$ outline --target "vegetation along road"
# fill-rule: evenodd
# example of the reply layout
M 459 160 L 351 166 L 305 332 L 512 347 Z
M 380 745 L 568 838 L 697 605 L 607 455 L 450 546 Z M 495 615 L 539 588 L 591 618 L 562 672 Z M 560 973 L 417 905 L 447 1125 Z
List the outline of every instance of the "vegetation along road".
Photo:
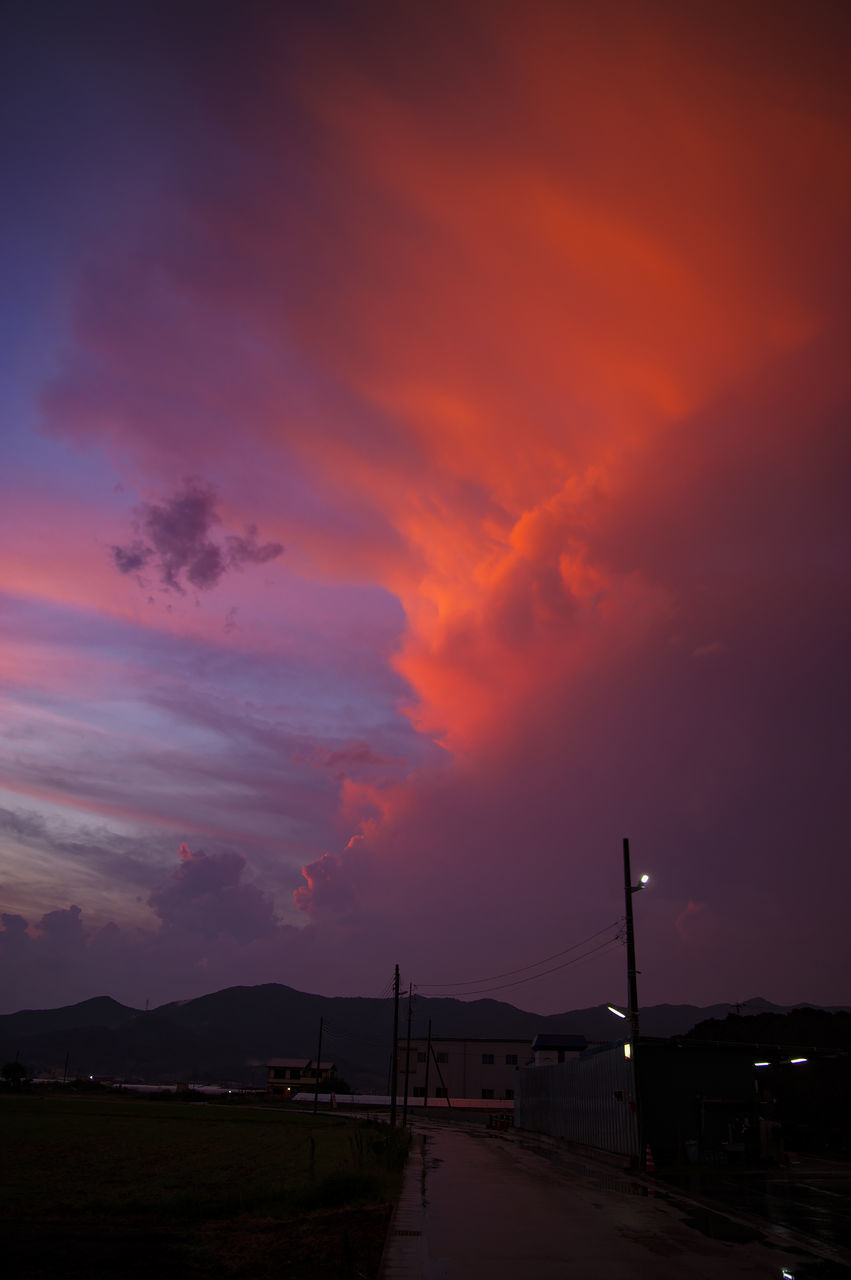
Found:
M 87 1280 L 92 1274 L 119 1275 L 125 1280 L 159 1277 L 227 1277 L 231 1280 L 354 1280 L 377 1273 L 391 1207 L 400 1184 L 405 1142 L 385 1127 L 334 1116 L 171 1101 L 16 1096 L 0 1099 L 0 1228 L 8 1272 L 34 1280 Z

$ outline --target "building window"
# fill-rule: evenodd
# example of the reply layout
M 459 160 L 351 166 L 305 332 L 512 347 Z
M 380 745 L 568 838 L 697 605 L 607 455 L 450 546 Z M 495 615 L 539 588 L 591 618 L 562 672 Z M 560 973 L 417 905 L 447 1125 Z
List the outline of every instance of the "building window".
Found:
M 494 1055 L 489 1053 L 483 1053 L 481 1056 L 481 1061 L 483 1065 L 494 1065 Z
M 505 1089 L 505 1100 L 514 1100 L 514 1089 Z
M 481 1095 L 482 1099 L 494 1099 L 494 1090 L 490 1088 L 482 1088 Z
M 518 1054 L 507 1054 L 505 1057 L 505 1064 L 508 1065 L 514 1066 L 518 1065 Z
M 425 1088 L 421 1086 L 415 1086 L 413 1090 L 413 1096 L 419 1098 L 425 1097 Z
M 442 1064 L 448 1064 L 448 1052 L 437 1052 L 436 1057 L 437 1063 Z
M 438 1098 L 444 1098 L 448 1097 L 448 1090 L 444 1087 L 441 1086 L 436 1088 L 434 1096 Z
M 427 1056 L 426 1052 L 422 1051 L 417 1051 L 417 1063 L 425 1063 Z

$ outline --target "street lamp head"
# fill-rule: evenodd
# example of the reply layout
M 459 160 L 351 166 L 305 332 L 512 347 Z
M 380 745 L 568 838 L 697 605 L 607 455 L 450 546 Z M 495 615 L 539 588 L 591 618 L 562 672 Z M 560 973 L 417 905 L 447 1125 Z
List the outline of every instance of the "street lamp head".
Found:
M 643 887 L 647 885 L 650 878 L 649 874 L 645 873 L 640 876 L 639 884 Z
M 609 1011 L 619 1018 L 623 1019 L 627 1019 L 628 1015 L 626 1013 L 612 1005 L 608 1005 L 607 1007 Z

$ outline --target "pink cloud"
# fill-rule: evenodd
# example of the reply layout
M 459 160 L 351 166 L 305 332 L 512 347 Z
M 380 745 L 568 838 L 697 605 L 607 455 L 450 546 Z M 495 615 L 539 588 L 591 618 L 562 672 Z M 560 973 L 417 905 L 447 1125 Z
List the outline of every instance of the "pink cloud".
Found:
M 117 778 L 102 753 L 83 771 L 64 749 L 21 769 L 15 785 L 124 816 L 208 821 L 220 837 L 238 822 L 266 840 L 267 872 L 278 888 L 303 864 L 295 907 L 327 928 L 361 929 L 361 948 L 399 946 L 413 967 L 428 968 L 436 931 L 451 940 L 453 969 L 472 954 L 496 969 L 529 959 L 529 943 L 584 934 L 587 914 L 618 914 L 617 849 L 624 833 L 652 852 L 667 901 L 645 943 L 647 985 L 708 983 L 705 962 L 674 968 L 661 938 L 715 939 L 729 958 L 757 915 L 783 983 L 798 980 L 763 898 L 765 849 L 779 863 L 790 906 L 806 896 L 808 919 L 829 921 L 834 973 L 847 935 L 830 874 L 799 879 L 800 864 L 833 866 L 844 766 L 847 525 L 847 320 L 840 286 L 848 267 L 847 82 L 840 17 L 828 6 L 818 23 L 786 9 L 750 36 L 726 13 L 670 20 L 669 5 L 624 5 L 568 23 L 557 4 L 520 23 L 475 5 L 448 42 L 413 29 L 402 5 L 378 45 L 356 19 L 343 32 L 316 10 L 289 23 L 228 28 L 256 78 L 250 100 L 193 41 L 177 56 L 194 126 L 173 143 L 192 155 L 122 234 L 92 239 L 71 292 L 74 329 L 42 402 L 48 430 L 109 460 L 142 496 L 136 535 L 121 541 L 118 514 L 16 498 L 9 508 L 18 541 L 4 563 L 17 592 L 79 603 L 131 620 L 147 638 L 192 636 L 206 643 L 137 660 L 139 723 L 158 713 L 147 751 L 125 748 Z M 151 898 L 171 939 L 280 940 L 270 905 L 236 854 L 189 855 Z M 220 583 L 227 566 L 265 561 L 286 540 L 278 590 L 263 597 L 257 573 L 231 576 L 215 645 L 209 613 L 178 591 Z M 134 578 L 141 571 L 165 586 L 173 612 L 142 608 Z M 358 856 L 316 853 L 348 835 L 359 824 Z M 104 681 L 103 707 L 122 702 L 122 680 Z M 392 597 L 395 619 L 374 632 L 373 613 Z M 280 871 L 268 836 L 286 828 Z M 164 760 L 173 722 L 186 743 Z M 416 906 L 400 930 L 399 902 Z M 550 1001 L 573 998 L 554 980 Z

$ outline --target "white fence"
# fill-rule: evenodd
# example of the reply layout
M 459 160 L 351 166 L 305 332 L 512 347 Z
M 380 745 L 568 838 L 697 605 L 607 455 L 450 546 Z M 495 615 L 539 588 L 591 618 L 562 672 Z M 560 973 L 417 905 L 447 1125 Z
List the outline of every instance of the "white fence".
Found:
M 590 1050 L 575 1060 L 549 1066 L 525 1068 L 518 1073 L 515 1097 L 515 1127 L 548 1134 L 628 1157 L 637 1156 L 639 1143 L 633 1065 L 625 1056 L 622 1043 Z

